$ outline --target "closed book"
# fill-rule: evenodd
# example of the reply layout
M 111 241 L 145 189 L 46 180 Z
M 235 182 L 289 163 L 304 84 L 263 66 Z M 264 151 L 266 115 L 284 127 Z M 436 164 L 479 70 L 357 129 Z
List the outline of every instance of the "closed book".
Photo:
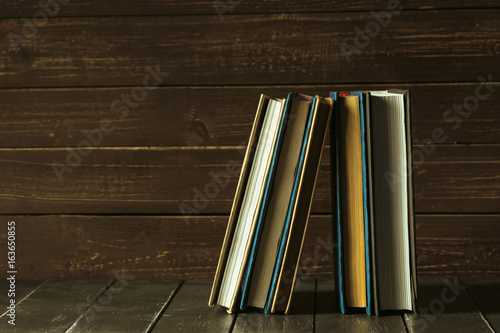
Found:
M 400 90 L 341 93 L 331 93 L 332 97 L 337 101 L 332 123 L 332 170 L 332 196 L 334 207 L 334 230 L 338 243 L 337 257 L 335 263 L 338 280 L 341 312 L 345 313 L 363 304 L 348 294 L 355 290 L 359 290 L 360 276 L 351 273 L 362 267 L 362 259 L 359 253 L 361 249 L 359 233 L 364 233 L 366 288 L 360 288 L 366 292 L 366 312 L 379 314 L 385 311 L 400 310 L 417 311 L 414 210 L 413 197 L 413 183 L 411 149 L 411 132 L 409 92 Z M 343 105 L 347 105 L 360 116 L 354 120 L 360 125 L 353 126 L 341 117 Z M 356 222 L 352 225 L 351 216 L 345 214 L 346 210 L 350 211 L 354 210 L 358 217 L 363 214 L 364 226 L 362 230 Z M 360 146 L 362 153 L 362 182 L 359 181 L 359 163 L 353 163 L 353 154 L 359 154 Z M 357 187 L 353 193 L 349 193 L 352 178 L 354 174 L 357 178 L 355 182 Z M 362 204 L 360 203 L 359 186 L 362 186 Z M 352 142 L 346 144 L 345 140 Z
M 303 137 L 306 129 L 311 100 L 307 97 L 296 93 L 290 93 L 287 98 L 284 111 L 284 125 L 281 129 L 280 139 L 275 148 L 275 153 L 271 163 L 270 174 L 264 195 L 261 212 L 253 242 L 248 264 L 241 302 L 241 309 L 250 306 L 264 309 L 268 295 L 279 246 L 293 189 L 296 167 L 299 163 L 301 148 L 303 144 Z
M 415 248 L 414 200 L 411 140 L 410 99 L 408 90 L 393 90 L 383 91 L 369 91 L 369 113 L 371 156 L 371 164 L 372 224 L 373 259 L 375 263 L 375 285 L 377 296 L 375 306 L 377 314 L 395 310 L 404 310 L 418 312 L 416 259 Z
M 272 159 L 272 149 L 278 140 L 279 128 L 282 124 L 283 118 L 284 99 L 273 99 L 265 95 L 261 95 L 243 163 L 220 255 L 209 300 L 209 306 L 219 304 L 227 308 L 228 312 L 234 312 L 239 305 L 237 301 L 241 293 L 241 286 L 249 255 L 262 201 Z M 271 116 L 272 111 L 276 116 L 270 120 L 274 120 L 273 136 L 263 128 L 266 124 L 266 116 Z M 259 143 L 263 143 L 265 138 L 267 150 L 263 153 L 257 156 L 263 149 L 259 149 Z M 253 205 L 250 212 L 244 213 L 245 204 L 251 201 Z M 260 176 L 254 187 L 249 188 L 253 176 Z M 245 221 L 241 220 L 245 214 Z
M 268 297 L 265 309 L 266 313 L 284 312 L 289 313 L 291 308 L 292 292 L 297 281 L 297 274 L 308 221 L 315 187 L 330 117 L 334 101 L 330 98 L 322 98 L 317 96 L 310 98 L 307 126 L 303 138 L 299 161 L 296 167 L 296 174 L 293 183 L 293 189 L 281 238 Z
M 337 241 L 337 258 L 334 258 L 338 274 L 340 310 L 344 313 L 348 312 L 353 308 L 364 308 L 367 313 L 371 315 L 372 309 L 370 242 L 370 229 L 368 207 L 368 194 L 366 134 L 365 97 L 361 92 L 344 93 L 340 94 L 333 92 L 329 95 L 336 101 L 331 124 L 331 136 L 332 194 L 335 220 L 334 229 Z

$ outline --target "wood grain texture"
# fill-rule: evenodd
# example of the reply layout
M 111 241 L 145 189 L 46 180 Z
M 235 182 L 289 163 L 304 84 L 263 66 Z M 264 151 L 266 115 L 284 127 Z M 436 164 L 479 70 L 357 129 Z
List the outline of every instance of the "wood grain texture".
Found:
M 190 148 L 139 147 L 135 148 L 102 148 L 82 151 L 84 155 L 80 160 L 76 159 L 65 149 L 0 149 L 0 198 L 0 210 L 5 214 L 114 214 L 136 213 L 199 214 L 228 214 L 232 203 L 244 150 L 233 147 L 196 147 Z M 497 185 L 500 172 L 500 145 L 460 146 L 414 146 L 414 152 L 419 151 L 424 158 L 414 160 L 414 169 L 416 213 L 497 213 L 499 208 L 500 189 Z M 312 208 L 312 213 L 331 213 L 331 194 L 329 170 L 329 150 L 325 149 Z M 60 183 L 52 166 L 55 161 L 64 165 L 68 156 L 68 161 L 79 162 L 70 172 L 64 174 Z M 427 157 L 426 152 L 435 148 Z
M 129 0 L 122 1 L 114 0 L 102 2 L 87 1 L 70 2 L 60 6 L 57 16 L 70 16 L 74 17 L 85 16 L 113 16 L 162 15 L 180 15 L 207 14 L 217 15 L 214 0 L 199 0 L 189 3 L 178 0 L 161 0 L 149 1 L 145 4 Z M 387 9 L 387 1 L 381 0 L 376 1 L 360 0 L 353 2 L 324 1 L 316 0 L 304 2 L 299 0 L 287 1 L 281 0 L 255 1 L 220 1 L 220 12 L 226 7 L 225 15 L 249 13 L 257 14 L 275 12 L 300 12 L 353 11 Z M 498 3 L 492 0 L 484 1 L 479 3 L 469 0 L 452 1 L 448 0 L 437 3 L 429 0 L 415 0 L 408 3 L 402 2 L 403 8 L 410 9 L 459 8 L 476 8 L 498 7 Z M 0 4 L 0 17 L 14 17 L 31 16 L 41 8 L 38 4 L 25 0 L 14 1 Z
M 388 316 L 369 316 L 365 314 L 355 314 L 343 315 L 340 311 L 338 289 L 336 282 L 333 278 L 320 278 L 317 282 L 315 327 L 317 332 L 342 332 L 363 333 L 396 332 L 407 332 L 402 317 L 398 315 Z
M 404 11 L 391 16 L 391 22 L 377 32 L 347 61 L 340 46 L 343 41 L 355 46 L 356 30 L 375 25 L 373 12 L 386 9 L 389 1 L 358 0 L 353 2 L 280 0 L 233 1 L 221 17 L 213 0 L 186 1 L 154 0 L 144 4 L 132 1 L 68 1 L 15 52 L 7 36 L 11 32 L 22 36 L 23 18 L 39 14 L 40 2 L 23 0 L 0 3 L 0 179 L 0 212 L 21 219 L 18 249 L 23 267 L 20 277 L 37 278 L 90 276 L 112 276 L 112 270 L 125 268 L 135 275 L 144 277 L 211 278 L 234 194 L 244 146 L 249 135 L 259 93 L 282 97 L 291 90 L 326 96 L 329 91 L 398 88 L 411 90 L 418 252 L 419 273 L 432 274 L 500 275 L 498 251 L 500 148 L 499 78 L 500 34 L 498 1 L 446 0 L 435 3 L 429 0 L 400 1 Z M 330 199 L 329 156 L 326 149 L 313 204 L 315 227 L 309 229 L 302 274 L 319 275 L 331 274 L 331 242 L 323 230 L 329 230 Z M 112 120 L 113 131 L 102 136 L 79 162 L 59 182 L 51 164 L 56 161 L 64 164 L 73 148 L 87 145 L 85 131 L 95 130 L 103 118 Z M 148 91 L 141 103 L 130 102 L 127 111 L 119 100 L 140 92 L 149 66 L 165 73 L 158 79 L 160 87 Z M 476 111 L 468 112 L 478 91 L 492 93 L 479 101 Z M 490 78 L 494 85 L 478 88 L 479 76 Z M 441 129 L 445 139 L 423 146 Z M 202 214 L 198 217 L 182 218 L 184 213 Z
M 281 315 L 264 315 L 261 311 L 257 310 L 238 314 L 234 327 L 233 332 L 237 333 L 250 332 L 314 332 L 314 326 L 315 318 L 314 313 L 315 307 L 316 285 L 316 279 L 312 278 L 304 280 L 298 279 L 294 290 L 290 314 L 285 316 Z
M 497 213 L 499 209 L 500 189 L 498 185 L 500 177 L 500 145 L 483 146 L 479 145 L 461 146 L 436 146 L 432 153 L 432 145 L 414 147 L 413 151 L 415 211 L 421 213 L 430 213 L 434 212 L 445 213 Z M 475 199 L 481 197 L 480 201 Z
M 2 279 L 0 285 L 0 290 L 4 291 L 0 299 L 2 308 L 0 319 L 1 321 L 5 321 L 7 322 L 12 319 L 9 315 L 10 310 L 7 307 L 11 305 L 11 300 L 14 299 L 16 307 L 24 302 L 33 293 L 39 288 L 43 286 L 43 285 L 50 280 L 20 280 L 16 278 L 15 284 L 13 285 L 6 279 Z M 14 295 L 10 294 L 11 290 L 14 290 Z
M 19 279 L 50 277 L 114 277 L 114 272 L 123 272 L 136 278 L 155 278 L 212 279 L 214 274 L 227 223 L 228 216 L 194 217 L 187 221 L 177 216 L 108 216 L 49 215 L 45 216 L 6 216 L 17 221 Z M 497 249 L 500 234 L 498 216 L 472 215 L 417 215 L 417 261 L 419 273 L 438 275 L 442 272 L 465 275 L 500 275 L 499 255 Z M 298 277 L 333 275 L 333 251 L 336 242 L 332 238 L 332 221 L 330 216 L 312 216 L 307 230 Z M 5 263 L 0 263 L 0 271 L 5 271 Z M 45 261 L 48 256 L 51 260 Z
M 26 216 L 16 218 L 18 241 L 17 248 L 19 269 L 18 278 L 42 276 L 61 277 L 114 277 L 114 272 L 123 272 L 137 278 L 167 278 L 180 277 L 189 279 L 198 278 L 212 278 L 214 273 L 227 222 L 226 217 L 215 217 L 191 219 L 189 224 L 181 217 L 129 216 Z M 46 257 L 52 258 L 48 263 Z M 39 265 L 43 260 L 44 266 Z
M 64 331 L 72 325 L 80 316 L 84 315 L 87 309 L 109 285 L 110 279 L 95 279 L 86 281 L 79 279 L 60 280 L 56 279 L 47 282 L 35 290 L 32 294 L 16 307 L 16 326 L 8 324 L 4 314 L 0 319 L 0 330 L 4 332 L 33 332 L 43 328 L 44 332 L 60 332 Z
M 261 93 L 277 97 L 284 96 L 293 90 L 313 95 L 327 96 L 330 91 L 401 88 L 411 90 L 413 143 L 424 143 L 433 138 L 433 131 L 440 128 L 444 131 L 443 139 L 433 140 L 435 144 L 446 143 L 500 143 L 500 114 L 495 110 L 500 100 L 500 84 L 492 85 L 494 90 L 490 97 L 480 102 L 476 111 L 461 116 L 458 112 L 451 112 L 454 104 L 463 104 L 466 97 L 475 95 L 476 83 L 459 84 L 420 84 L 297 86 L 216 87 L 160 87 L 149 92 L 146 99 L 134 109 L 130 108 L 127 117 L 120 119 L 121 112 L 112 112 L 111 103 L 123 94 L 130 94 L 131 88 L 81 88 L 10 90 L 0 90 L 0 147 L 75 147 L 86 138 L 82 132 L 98 128 L 101 120 L 109 117 L 113 122 L 114 130 L 104 136 L 100 146 L 236 146 L 245 143 L 251 130 L 257 102 Z M 483 86 L 479 93 L 489 92 Z
M 499 311 L 495 296 L 499 289 L 498 279 L 427 277 L 419 276 L 420 299 L 426 303 L 421 305 L 420 314 L 408 314 L 384 316 L 368 316 L 364 314 L 341 315 L 337 303 L 338 299 L 334 279 L 330 277 L 321 279 L 310 278 L 300 283 L 295 290 L 294 309 L 290 315 L 264 315 L 256 311 L 229 315 L 220 307 L 208 307 L 206 303 L 212 284 L 211 280 L 192 281 L 156 280 L 125 279 L 125 284 L 120 285 L 120 280 L 79 279 L 51 280 L 43 284 L 17 305 L 18 315 L 15 327 L 7 324 L 2 316 L 0 323 L 3 332 L 79 332 L 82 325 L 86 325 L 84 332 L 259 332 L 330 332 L 334 331 L 351 332 L 415 332 L 493 332 L 493 327 L 484 318 L 492 319 Z M 40 281 L 25 281 L 19 281 L 20 290 Z M 77 312 L 78 320 L 73 322 L 73 311 Z M 467 280 L 468 289 L 459 280 Z M 71 326 L 67 328 L 61 323 L 67 321 Z M 494 292 L 487 296 L 488 289 Z M 151 323 L 145 330 L 145 323 Z
M 15 294 L 13 298 L 15 299 L 17 305 L 21 303 L 32 293 L 38 288 L 49 280 L 16 280 L 15 285 Z M 11 298 L 8 296 L 8 292 L 10 289 L 10 282 L 5 279 L 1 279 L 0 287 L 3 292 L 0 300 L 1 302 L 0 306 L 2 306 L 2 315 L 5 316 L 3 309 L 6 309 L 9 304 Z
M 222 307 L 211 308 L 207 305 L 212 285 L 212 280 L 204 281 L 188 281 L 183 284 L 154 327 L 154 332 L 212 332 L 216 333 L 223 332 L 229 332 L 237 315 L 229 315 Z
M 462 283 L 467 286 L 467 292 L 472 298 L 479 309 L 492 328 L 497 332 L 500 331 L 500 304 L 498 300 L 500 299 L 500 278 L 496 277 L 459 277 Z
M 235 15 L 221 22 L 216 15 L 200 16 L 148 17 L 147 21 L 140 17 L 57 18 L 50 21 L 16 53 L 6 38 L 1 46 L 0 87 L 61 87 L 142 85 L 147 72 L 146 67 L 152 66 L 170 75 L 161 77 L 161 85 L 196 85 L 281 84 L 297 84 L 354 82 L 358 83 L 431 82 L 474 82 L 479 74 L 486 75 L 499 72 L 499 49 L 498 10 L 403 11 L 391 17 L 391 23 L 363 45 L 358 42 L 360 50 L 347 62 L 341 49 L 342 41 L 353 45 L 356 34 L 355 27 L 363 30 L 368 22 L 377 22 L 369 12 L 256 15 Z M 1 20 L 2 30 L 22 33 L 22 22 L 17 19 Z
M 500 243 L 500 215 L 418 215 L 416 222 L 417 252 L 417 262 L 419 274 L 434 274 L 438 273 L 450 275 L 458 274 L 473 275 L 481 275 L 500 276 L 500 253 L 497 248 Z
M 494 332 L 484 318 L 472 299 L 468 294 L 464 286 L 457 278 L 429 277 L 419 278 L 418 283 L 419 309 L 419 314 L 405 314 L 404 316 L 407 328 L 410 333 L 423 332 L 441 332 L 448 331 L 468 333 L 469 332 Z
M 85 332 L 150 332 L 156 321 L 161 315 L 163 310 L 172 300 L 176 290 L 179 288 L 182 281 L 178 280 L 163 280 L 159 281 L 141 280 L 125 280 L 124 278 L 123 282 L 118 280 L 100 296 L 92 306 L 87 311 L 84 316 L 81 316 L 66 332 L 68 333 Z

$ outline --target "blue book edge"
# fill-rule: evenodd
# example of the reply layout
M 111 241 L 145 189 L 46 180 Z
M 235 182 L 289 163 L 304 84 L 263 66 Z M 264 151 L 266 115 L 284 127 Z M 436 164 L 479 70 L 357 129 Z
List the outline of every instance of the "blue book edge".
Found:
M 335 135 L 336 138 L 335 143 L 335 152 L 331 152 L 335 155 L 336 171 L 336 175 L 331 175 L 336 177 L 336 185 L 337 213 L 337 244 L 338 276 L 339 294 L 340 308 L 342 313 L 345 314 L 345 308 L 343 291 L 342 268 L 342 252 L 341 221 L 340 186 L 340 172 L 339 168 L 338 147 L 339 143 L 338 136 L 338 113 L 337 92 L 331 92 L 330 97 L 335 101 L 334 106 L 334 112 L 331 118 L 336 117 L 333 123 L 337 126 L 333 129 L 334 133 L 331 132 L 330 135 Z
M 363 93 L 359 92 L 348 92 L 352 96 L 357 96 L 359 101 L 361 140 L 361 148 L 362 164 L 363 168 L 362 172 L 363 184 L 363 222 L 365 234 L 365 259 L 366 281 L 366 313 L 371 316 L 372 313 L 371 285 L 370 266 L 370 243 L 368 219 L 368 198 L 367 181 L 366 158 L 366 134 L 364 122 L 365 117 L 364 112 Z M 338 261 L 339 273 L 338 271 L 339 286 L 340 308 L 343 314 L 345 314 L 345 310 L 342 275 L 342 229 L 340 221 L 341 220 L 340 199 L 340 171 L 338 167 L 339 162 L 337 157 L 337 226 Z M 337 92 L 331 92 L 330 97 L 337 103 Z M 337 150 L 335 153 L 338 157 L 338 139 L 337 142 Z M 338 133 L 338 128 L 335 128 L 336 134 Z M 338 112 L 333 115 L 338 117 Z
M 360 92 L 354 92 L 350 94 L 358 97 L 359 101 L 360 115 L 361 142 L 362 144 L 362 171 L 363 193 L 364 224 L 365 242 L 366 283 L 367 299 L 367 303 L 366 312 L 368 315 L 372 315 L 371 292 L 370 258 L 369 228 L 368 209 L 368 202 L 367 179 L 366 154 L 366 135 L 364 121 L 365 120 L 363 94 Z
M 268 201 L 268 195 L 270 192 L 270 186 L 274 177 L 274 171 L 277 160 L 277 156 L 281 148 L 283 138 L 283 134 L 286 127 L 289 110 L 293 93 L 290 93 L 286 100 L 278 133 L 277 141 L 274 149 L 269 172 L 266 182 L 263 198 L 259 213 L 255 234 L 253 241 L 246 272 L 245 282 L 244 280 L 242 295 L 240 305 L 240 309 L 243 310 L 246 306 L 253 270 L 255 257 L 258 250 L 258 246 L 263 226 L 263 222 L 266 215 L 269 202 Z
M 360 112 L 360 124 L 362 148 L 362 172 L 363 194 L 363 212 L 365 244 L 365 259 L 367 302 L 366 313 L 370 316 L 372 313 L 371 286 L 370 263 L 370 254 L 368 210 L 367 176 L 366 159 L 366 134 L 364 122 L 365 118 L 364 111 L 364 107 L 363 94 L 360 92 L 349 92 L 350 95 L 358 97 Z M 342 249 L 341 245 L 342 241 L 341 233 L 342 227 L 341 229 L 340 180 L 340 174 L 338 156 L 338 140 L 336 140 L 336 150 L 337 175 L 336 173 L 337 183 L 337 231 L 338 253 L 338 269 L 339 293 L 341 313 L 346 314 L 345 302 L 343 294 L 342 265 Z M 337 103 L 337 92 L 331 92 L 330 97 Z M 338 117 L 338 112 L 335 112 L 334 116 Z M 335 128 L 336 135 L 338 132 L 338 128 Z
M 299 179 L 304 162 L 305 148 L 306 148 L 308 139 L 310 135 L 313 112 L 316 102 L 316 98 L 312 98 L 308 112 L 309 112 L 306 130 L 302 144 L 299 162 L 294 182 L 294 186 L 288 209 L 284 228 L 281 239 L 278 255 L 273 273 L 273 276 L 268 296 L 264 310 L 264 311 L 268 315 L 272 304 L 273 297 L 276 287 L 277 280 L 283 258 L 286 241 L 289 229 L 293 206 L 294 206 Z

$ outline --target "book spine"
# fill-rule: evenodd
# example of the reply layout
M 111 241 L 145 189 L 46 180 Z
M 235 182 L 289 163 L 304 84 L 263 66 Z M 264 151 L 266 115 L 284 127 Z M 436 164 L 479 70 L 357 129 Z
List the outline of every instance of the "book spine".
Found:
M 370 233 L 368 207 L 368 187 L 367 170 L 368 170 L 366 154 L 366 140 L 365 119 L 364 100 L 362 92 L 355 92 L 351 94 L 359 97 L 358 98 L 359 102 L 360 118 L 361 145 L 362 153 L 362 167 L 363 199 L 363 217 L 364 223 L 365 245 L 365 260 L 366 282 L 366 292 L 367 302 L 366 311 L 368 315 L 372 315 L 371 282 L 371 275 L 370 271 L 371 267 L 370 252 Z
M 331 117 L 331 129 L 330 133 L 331 139 L 331 146 L 334 150 L 331 154 L 332 163 L 331 164 L 332 169 L 331 173 L 332 181 L 332 198 L 334 198 L 332 209 L 332 217 L 334 217 L 333 233 L 337 232 L 333 239 L 337 239 L 337 258 L 333 260 L 336 269 L 338 282 L 339 294 L 339 303 L 342 314 L 345 314 L 345 306 L 343 282 L 342 255 L 342 232 L 341 219 L 342 213 L 341 209 L 340 180 L 339 137 L 339 129 L 338 124 L 339 120 L 337 92 L 331 92 L 330 96 L 334 101 L 333 113 Z

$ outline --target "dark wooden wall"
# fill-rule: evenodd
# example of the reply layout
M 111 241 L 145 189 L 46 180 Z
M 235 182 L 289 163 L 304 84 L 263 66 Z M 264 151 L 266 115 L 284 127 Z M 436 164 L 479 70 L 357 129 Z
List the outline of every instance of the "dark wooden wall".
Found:
M 36 33 L 25 28 L 26 39 L 17 52 L 6 37 L 11 32 L 23 37 L 23 16 L 30 22 L 40 9 L 37 1 L 2 1 L 0 8 L 0 207 L 0 240 L 5 251 L 7 221 L 16 220 L 18 278 L 77 277 L 110 276 L 123 269 L 137 277 L 212 278 L 216 265 L 243 155 L 260 92 L 279 97 L 294 91 L 326 96 L 330 90 L 355 90 L 375 88 L 407 88 L 411 90 L 414 151 L 421 151 L 415 174 L 418 268 L 421 274 L 500 275 L 500 38 L 500 1 L 445 0 L 437 4 L 429 0 L 400 1 L 401 13 L 391 15 L 391 22 L 347 61 L 341 50 L 341 42 L 354 44 L 356 26 L 363 30 L 369 22 L 376 22 L 371 12 L 387 9 L 389 1 L 276 1 L 242 0 L 219 18 L 213 1 L 72 1 L 51 9 L 54 15 L 46 21 L 39 19 Z M 332 274 L 329 163 L 328 147 L 324 156 L 303 256 L 306 273 L 316 275 Z M 149 67 L 162 71 L 161 83 L 126 113 L 114 113 L 112 103 L 141 85 Z M 94 139 L 99 143 L 86 148 L 83 131 L 95 130 L 106 117 L 114 130 Z M 471 113 L 446 112 L 456 105 L 473 106 L 480 76 L 495 83 L 479 87 L 481 94 L 491 93 L 479 102 Z M 86 156 L 69 158 L 76 164 L 58 180 L 52 163 L 63 163 L 74 152 Z M 446 139 L 428 143 L 437 128 Z M 197 216 L 185 218 L 181 210 L 196 210 Z M 197 193 L 207 190 L 210 198 L 204 200 Z M 5 272 L 6 261 L 2 259 L 0 269 Z

